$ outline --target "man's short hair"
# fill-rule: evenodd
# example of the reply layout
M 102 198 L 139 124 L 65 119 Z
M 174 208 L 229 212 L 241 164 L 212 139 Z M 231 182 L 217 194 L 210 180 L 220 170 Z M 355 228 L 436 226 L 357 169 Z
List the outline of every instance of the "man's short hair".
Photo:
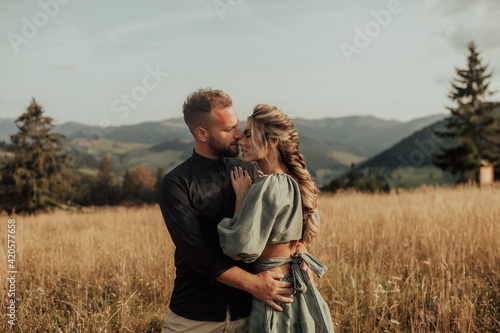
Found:
M 209 87 L 205 89 L 202 88 L 190 94 L 186 99 L 183 105 L 184 120 L 193 135 L 194 135 L 194 130 L 198 127 L 203 127 L 209 131 L 210 124 L 210 118 L 209 116 L 211 111 L 220 108 L 226 108 L 232 106 L 232 100 L 228 95 L 221 90 L 214 90 Z

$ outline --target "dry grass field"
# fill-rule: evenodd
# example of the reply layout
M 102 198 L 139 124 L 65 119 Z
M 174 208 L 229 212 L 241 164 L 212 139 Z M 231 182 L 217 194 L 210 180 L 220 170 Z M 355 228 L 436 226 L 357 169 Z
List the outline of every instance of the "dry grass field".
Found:
M 321 235 L 309 249 L 330 268 L 323 278 L 316 281 L 331 310 L 338 332 L 500 332 L 500 189 L 467 187 L 455 188 L 436 188 L 428 187 L 396 194 L 376 195 L 345 193 L 334 196 L 322 196 L 320 201 Z M 8 302 L 5 268 L 0 273 L 3 286 L 0 292 L 2 311 L 0 332 L 160 332 L 162 320 L 166 314 L 174 276 L 173 248 L 158 206 L 138 208 L 99 208 L 77 212 L 62 211 L 34 216 L 15 216 L 17 232 L 16 283 L 17 323 L 12 331 L 4 310 Z M 7 266 L 7 216 L 2 215 L 0 260 Z

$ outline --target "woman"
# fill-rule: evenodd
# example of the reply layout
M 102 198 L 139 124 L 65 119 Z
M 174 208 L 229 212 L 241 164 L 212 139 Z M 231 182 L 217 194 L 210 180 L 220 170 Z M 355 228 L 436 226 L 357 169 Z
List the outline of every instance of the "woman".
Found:
M 298 134 L 290 118 L 275 107 L 261 104 L 256 106 L 239 142 L 244 163 L 256 161 L 264 175 L 252 185 L 249 175 L 240 169 L 231 172 L 231 179 L 236 195 L 235 217 L 223 219 L 218 226 L 221 246 L 225 254 L 235 259 L 240 259 L 248 263 L 253 262 L 257 272 L 272 269 L 285 274 L 284 281 L 293 282 L 295 291 L 294 303 L 281 303 L 283 311 L 277 311 L 254 297 L 249 321 L 249 332 L 333 332 L 333 324 L 328 306 L 313 283 L 301 267 L 303 260 L 320 278 L 327 268 L 318 260 L 308 253 L 294 253 L 298 242 L 309 243 L 316 237 L 319 230 L 319 219 L 317 213 L 317 188 L 306 168 L 303 156 L 298 149 Z

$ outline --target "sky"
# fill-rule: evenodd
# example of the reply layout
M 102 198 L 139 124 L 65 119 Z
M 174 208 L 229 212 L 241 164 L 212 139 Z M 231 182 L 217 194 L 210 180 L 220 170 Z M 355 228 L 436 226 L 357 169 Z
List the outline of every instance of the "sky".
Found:
M 72 121 L 105 127 L 182 117 L 181 106 L 187 95 L 201 87 L 221 88 L 230 95 L 240 119 L 248 117 L 257 103 L 275 104 L 293 117 L 313 119 L 362 115 L 405 121 L 434 114 L 446 114 L 445 106 L 451 104 L 446 96 L 455 73 L 455 67 L 463 68 L 466 64 L 466 45 L 473 39 L 493 72 L 493 88 L 500 89 L 500 0 L 337 0 L 333 1 L 321 0 L 147 0 L 141 1 L 119 0 L 54 0 L 24 1 L 4 0 L 0 5 L 0 118 L 16 118 L 24 111 L 34 96 L 56 123 Z M 500 100 L 498 92 L 492 99 Z

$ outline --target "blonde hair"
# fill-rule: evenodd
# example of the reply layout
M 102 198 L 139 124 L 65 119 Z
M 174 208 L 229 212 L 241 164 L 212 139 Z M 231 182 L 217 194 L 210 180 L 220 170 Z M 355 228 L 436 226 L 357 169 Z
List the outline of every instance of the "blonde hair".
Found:
M 253 113 L 248 119 L 248 123 L 251 135 L 251 139 L 256 155 L 260 158 L 264 158 L 266 148 L 277 142 L 276 151 L 278 159 L 284 168 L 286 172 L 292 176 L 298 184 L 300 191 L 302 201 L 303 219 L 304 220 L 302 237 L 301 241 L 306 244 L 311 242 L 317 235 L 319 231 L 319 224 L 315 214 L 317 210 L 318 202 L 318 189 L 306 167 L 304 156 L 298 151 L 299 139 L 297 131 L 290 117 L 278 109 L 277 107 L 264 104 L 259 104 L 254 109 Z

